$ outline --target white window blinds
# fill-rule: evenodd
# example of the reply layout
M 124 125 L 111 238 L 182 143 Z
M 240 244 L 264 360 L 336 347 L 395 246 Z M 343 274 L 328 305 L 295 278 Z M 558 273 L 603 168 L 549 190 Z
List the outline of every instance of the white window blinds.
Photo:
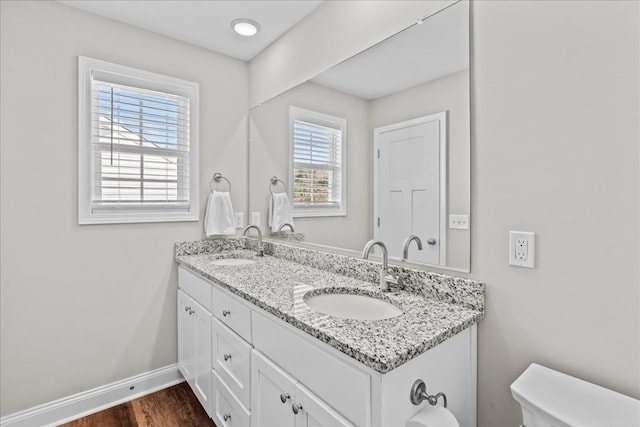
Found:
M 198 115 L 197 84 L 87 58 L 80 57 L 80 108 L 79 223 L 139 222 L 191 220 L 198 220 L 197 155 L 197 121 Z
M 93 80 L 92 89 L 94 100 L 92 119 L 92 192 L 91 209 L 94 213 L 119 209 L 138 210 L 163 208 L 186 211 L 189 207 L 189 153 L 190 149 L 189 126 L 189 100 L 185 97 Z
M 318 113 L 297 109 L 293 111 L 292 129 L 293 145 L 292 165 L 293 169 L 293 200 L 294 212 L 301 216 L 306 215 L 339 215 L 344 214 L 345 207 L 344 198 L 344 146 L 343 141 L 345 124 L 345 120 Z

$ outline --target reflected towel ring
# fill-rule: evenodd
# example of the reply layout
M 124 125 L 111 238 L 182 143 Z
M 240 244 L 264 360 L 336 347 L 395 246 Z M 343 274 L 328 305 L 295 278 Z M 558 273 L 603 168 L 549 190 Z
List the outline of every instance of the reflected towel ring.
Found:
M 212 192 L 215 191 L 213 187 L 214 182 L 219 183 L 222 181 L 220 180 L 224 180 L 227 182 L 228 186 L 228 191 L 231 192 L 231 185 L 229 180 L 220 173 L 216 172 L 213 176 L 212 180 L 210 182 L 210 188 Z
M 287 189 L 286 185 L 283 181 L 279 179 L 275 176 L 273 176 L 270 181 L 271 185 L 270 187 L 270 191 L 272 195 L 274 194 L 273 190 L 273 186 L 276 186 L 278 182 L 280 182 L 284 188 L 284 189 L 283 193 L 287 194 Z

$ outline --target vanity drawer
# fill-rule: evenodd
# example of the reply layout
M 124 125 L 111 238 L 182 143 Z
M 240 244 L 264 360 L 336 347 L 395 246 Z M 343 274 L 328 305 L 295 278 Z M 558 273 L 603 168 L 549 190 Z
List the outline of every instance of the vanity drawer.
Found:
M 213 355 L 213 367 L 232 393 L 237 397 L 244 406 L 250 409 L 250 358 L 251 346 L 217 319 L 214 318 L 212 331 Z
M 178 267 L 178 287 L 188 294 L 196 301 L 209 311 L 212 311 L 212 285 L 192 272 L 183 267 Z
M 349 363 L 341 357 L 330 352 L 327 345 L 287 324 L 283 321 L 254 310 L 252 314 L 252 326 L 254 333 L 254 347 L 280 366 L 285 368 L 288 373 L 355 425 L 371 425 L 371 377 L 369 373 L 360 369 L 353 363 Z
M 212 391 L 213 399 L 212 404 L 213 408 L 213 419 L 217 427 L 245 427 L 250 426 L 250 421 L 251 417 L 250 413 L 235 397 L 229 390 L 214 369 L 212 372 Z
M 237 297 L 217 287 L 213 289 L 213 314 L 222 322 L 251 344 L 251 309 L 246 305 Z

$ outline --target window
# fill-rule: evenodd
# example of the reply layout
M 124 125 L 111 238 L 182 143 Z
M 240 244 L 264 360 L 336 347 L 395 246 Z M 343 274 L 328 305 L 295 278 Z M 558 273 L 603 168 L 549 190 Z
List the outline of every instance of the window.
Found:
M 292 197 L 294 212 L 294 216 L 300 217 L 323 216 L 346 216 L 346 175 L 345 171 L 346 157 L 345 143 L 346 131 L 346 120 L 327 115 L 294 107 L 290 107 L 291 136 L 291 167 Z
M 198 84 L 84 57 L 79 57 L 79 224 L 178 221 L 198 220 L 199 213 L 198 192 Z

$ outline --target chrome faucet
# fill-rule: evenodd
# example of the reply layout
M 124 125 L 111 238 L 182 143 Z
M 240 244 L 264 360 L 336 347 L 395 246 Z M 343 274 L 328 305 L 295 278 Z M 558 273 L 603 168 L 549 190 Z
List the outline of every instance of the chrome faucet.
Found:
M 290 228 L 291 232 L 294 232 L 294 228 L 292 224 L 288 223 L 284 223 L 282 224 L 281 224 L 278 230 L 279 231 L 283 231 L 283 228 L 288 227 Z
M 392 273 L 388 271 L 388 252 L 386 246 L 382 241 L 376 240 L 370 240 L 365 246 L 363 250 L 363 258 L 368 259 L 369 254 L 372 248 L 377 245 L 381 248 L 382 252 L 382 267 L 380 271 L 380 287 L 381 291 L 389 291 L 389 284 L 402 285 L 402 278 L 398 277 Z
M 403 246 L 403 260 L 407 260 L 408 259 L 409 247 L 411 242 L 415 240 L 417 244 L 418 250 L 423 250 L 423 245 L 421 240 L 418 236 L 414 235 L 411 235 L 404 241 Z
M 252 229 L 256 230 L 258 234 L 258 240 L 257 255 L 259 256 L 263 256 L 264 254 L 264 250 L 262 237 L 262 233 L 260 229 L 257 225 L 249 225 L 243 229 L 243 236 L 246 236 L 248 232 Z

